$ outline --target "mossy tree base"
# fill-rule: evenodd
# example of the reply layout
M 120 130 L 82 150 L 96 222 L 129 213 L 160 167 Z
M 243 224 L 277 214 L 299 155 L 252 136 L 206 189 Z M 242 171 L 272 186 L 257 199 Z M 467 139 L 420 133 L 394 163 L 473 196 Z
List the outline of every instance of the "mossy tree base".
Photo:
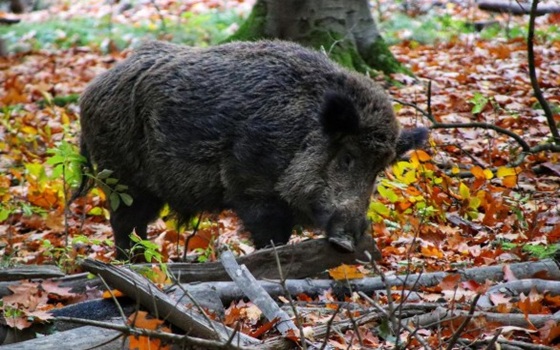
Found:
M 346 67 L 365 73 L 374 70 L 382 71 L 387 74 L 402 72 L 411 73 L 397 61 L 378 32 L 374 21 L 369 11 L 367 0 L 346 0 L 342 2 L 334 0 L 330 4 L 325 4 L 326 0 L 258 0 L 248 18 L 238 30 L 225 41 L 252 41 L 260 39 L 271 39 L 276 38 L 298 42 L 304 45 L 323 51 L 331 58 Z

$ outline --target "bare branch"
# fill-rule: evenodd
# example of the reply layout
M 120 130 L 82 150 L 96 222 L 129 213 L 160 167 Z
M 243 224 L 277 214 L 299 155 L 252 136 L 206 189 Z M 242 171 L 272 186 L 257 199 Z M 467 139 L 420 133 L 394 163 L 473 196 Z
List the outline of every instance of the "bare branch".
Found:
M 529 72 L 531 83 L 534 93 L 544 112 L 552 135 L 555 143 L 560 145 L 560 134 L 549 105 L 543 95 L 538 83 L 536 72 L 534 46 L 534 31 L 536 14 L 537 12 L 538 0 L 533 0 L 532 2 L 529 23 L 527 43 Z

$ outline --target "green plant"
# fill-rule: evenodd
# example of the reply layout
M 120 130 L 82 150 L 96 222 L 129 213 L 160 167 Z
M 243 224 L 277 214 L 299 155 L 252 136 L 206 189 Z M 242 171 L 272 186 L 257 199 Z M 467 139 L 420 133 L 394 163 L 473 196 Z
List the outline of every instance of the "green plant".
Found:
M 134 256 L 137 252 L 141 252 L 147 262 L 151 262 L 155 260 L 159 265 L 162 271 L 165 275 L 170 276 L 167 266 L 163 261 L 163 256 L 158 250 L 158 245 L 152 241 L 145 239 L 141 239 L 137 234 L 131 234 L 130 237 L 131 240 L 134 244 L 130 251 L 130 256 Z
M 132 205 L 133 199 L 130 195 L 126 193 L 128 186 L 119 183 L 119 179 L 111 177 L 113 170 L 104 169 L 95 175 L 91 174 L 84 174 L 94 180 L 95 184 L 103 190 L 109 200 L 109 203 L 112 210 L 115 211 L 119 208 L 121 202 L 128 206 Z
M 481 113 L 490 100 L 482 94 L 478 92 L 475 92 L 473 97 L 468 101 L 472 104 L 473 104 L 473 107 L 471 111 L 472 114 L 477 114 Z
M 86 159 L 80 154 L 76 146 L 64 140 L 62 140 L 56 148 L 51 148 L 47 150 L 47 154 L 52 155 L 47 159 L 46 163 L 54 167 L 50 176 L 51 179 L 56 179 L 61 177 L 65 183 L 66 187 L 74 188 L 78 187 L 81 181 L 81 172 L 82 166 L 86 163 Z
M 209 244 L 206 248 L 197 248 L 193 249 L 194 253 L 198 254 L 197 258 L 197 262 L 203 263 L 208 261 L 211 260 L 211 257 L 214 256 L 214 246 L 213 244 Z
M 77 265 L 76 260 L 73 256 L 72 251 L 72 247 L 68 245 L 62 246 L 57 246 L 53 244 L 49 239 L 43 239 L 41 245 L 43 249 L 42 255 L 48 258 L 64 271 L 72 271 L 76 269 Z

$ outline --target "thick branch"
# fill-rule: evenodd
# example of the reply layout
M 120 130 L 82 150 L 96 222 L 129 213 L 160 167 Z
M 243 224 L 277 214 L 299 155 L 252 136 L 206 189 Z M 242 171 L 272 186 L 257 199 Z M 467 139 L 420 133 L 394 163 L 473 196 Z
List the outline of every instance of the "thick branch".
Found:
M 524 152 L 531 152 L 531 147 L 518 135 L 513 132 L 495 125 L 486 123 L 479 122 L 463 123 L 443 123 L 435 122 L 431 127 L 432 129 L 443 128 L 441 129 L 456 128 L 473 128 L 490 129 L 502 134 L 508 135 L 516 141 L 520 145 Z
M 225 251 L 220 255 L 220 260 L 229 275 L 236 284 L 243 292 L 263 313 L 267 320 L 271 322 L 276 319 L 278 320 L 276 327 L 284 336 L 291 330 L 296 332 L 297 328 L 287 313 L 281 309 L 272 298 L 258 282 L 252 274 L 247 269 L 245 265 L 239 266 L 233 255 L 230 251 Z
M 536 72 L 534 48 L 534 31 L 536 14 L 537 12 L 538 0 L 533 0 L 531 8 L 527 43 L 528 47 L 528 57 L 529 71 L 531 83 L 535 96 L 543 109 L 552 135 L 555 143 L 560 145 L 560 135 L 551 109 L 543 95 L 538 83 Z
M 519 1 L 503 0 L 478 0 L 478 7 L 482 10 L 493 12 L 500 12 L 509 13 L 515 15 L 522 15 L 529 14 L 532 9 L 526 4 Z M 560 13 L 560 5 L 552 4 L 538 6 L 535 12 L 537 16 L 543 15 L 549 13 Z
M 181 303 L 172 299 L 145 278 L 141 278 L 135 273 L 128 269 L 105 264 L 91 259 L 86 259 L 81 264 L 84 269 L 93 273 L 100 275 L 107 283 L 121 291 L 128 296 L 136 300 L 149 311 L 154 315 L 158 315 L 164 319 L 192 335 L 225 342 L 235 333 L 234 344 L 254 344 L 260 342 L 256 339 L 236 332 L 232 329 L 209 319 L 187 308 Z
M 519 144 L 523 151 L 519 158 L 513 164 L 519 165 L 523 160 L 527 154 L 532 154 L 544 151 L 560 152 L 560 145 L 548 144 L 540 144 L 532 147 L 520 136 L 513 132 L 495 125 L 481 122 L 461 123 L 441 123 L 436 120 L 432 114 L 423 110 L 415 104 L 397 99 L 392 99 L 396 102 L 402 105 L 411 107 L 420 113 L 425 117 L 432 122 L 431 130 L 441 128 L 441 129 L 464 128 L 475 128 L 490 129 L 495 131 L 498 133 L 506 135 L 514 139 Z

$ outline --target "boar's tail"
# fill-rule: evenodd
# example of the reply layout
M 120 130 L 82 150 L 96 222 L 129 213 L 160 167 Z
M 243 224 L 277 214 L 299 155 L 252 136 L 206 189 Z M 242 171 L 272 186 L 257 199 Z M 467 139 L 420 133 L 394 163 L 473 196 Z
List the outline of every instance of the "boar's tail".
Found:
M 73 193 L 71 197 L 68 202 L 68 205 L 78 198 L 85 195 L 93 186 L 93 182 L 91 178 L 87 174 L 93 172 L 93 166 L 89 156 L 89 152 L 85 143 L 82 138 L 80 145 L 80 155 L 85 158 L 85 162 L 81 168 L 81 179 L 79 187 Z

